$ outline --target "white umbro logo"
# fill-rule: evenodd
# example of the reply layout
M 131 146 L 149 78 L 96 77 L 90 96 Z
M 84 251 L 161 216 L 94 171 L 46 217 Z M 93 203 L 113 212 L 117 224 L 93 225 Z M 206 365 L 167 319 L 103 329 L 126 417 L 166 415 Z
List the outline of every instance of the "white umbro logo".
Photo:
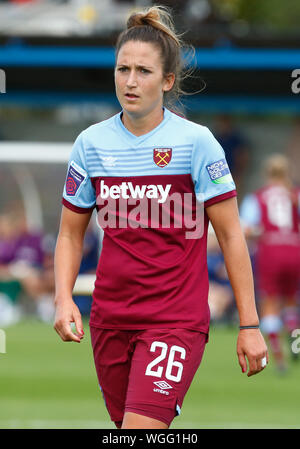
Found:
M 116 163 L 117 158 L 110 156 L 106 157 L 101 157 L 103 165 L 104 166 L 115 166 L 115 161 Z
M 156 385 L 161 389 L 169 389 L 174 388 L 167 383 L 168 382 L 163 381 L 159 381 L 157 382 L 152 382 Z

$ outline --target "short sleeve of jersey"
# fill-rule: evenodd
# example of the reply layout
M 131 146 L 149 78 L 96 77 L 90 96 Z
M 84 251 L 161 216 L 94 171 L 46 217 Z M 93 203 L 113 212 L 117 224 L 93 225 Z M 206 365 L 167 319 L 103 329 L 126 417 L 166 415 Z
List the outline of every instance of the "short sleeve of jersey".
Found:
M 195 188 L 195 193 L 199 201 L 204 202 L 205 207 L 227 198 L 236 196 L 236 187 L 231 174 L 225 157 L 225 153 L 222 147 L 207 127 L 202 126 L 198 136 L 196 140 L 193 152 L 191 172 Z
M 83 137 L 81 132 L 74 143 L 71 153 L 68 165 L 67 174 L 64 187 L 62 203 L 67 207 L 75 212 L 82 213 L 88 212 L 94 208 L 96 203 L 96 194 L 87 170 L 85 158 Z

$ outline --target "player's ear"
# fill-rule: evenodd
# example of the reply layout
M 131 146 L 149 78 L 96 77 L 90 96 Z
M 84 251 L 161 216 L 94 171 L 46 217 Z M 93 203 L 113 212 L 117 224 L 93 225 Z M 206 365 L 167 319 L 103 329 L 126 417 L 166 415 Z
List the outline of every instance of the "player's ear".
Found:
M 173 87 L 175 80 L 175 75 L 174 73 L 170 73 L 165 76 L 163 87 L 163 91 L 166 92 L 170 91 Z

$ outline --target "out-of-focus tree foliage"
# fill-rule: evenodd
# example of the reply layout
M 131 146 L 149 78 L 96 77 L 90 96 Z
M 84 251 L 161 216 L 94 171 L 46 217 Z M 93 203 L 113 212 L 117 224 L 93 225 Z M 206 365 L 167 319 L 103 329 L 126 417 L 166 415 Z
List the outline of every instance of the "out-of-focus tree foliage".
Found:
M 250 26 L 259 27 L 267 27 L 268 30 L 290 32 L 298 31 L 300 34 L 300 0 L 211 0 L 211 2 L 214 6 L 223 16 L 227 17 L 230 21 L 239 20 L 247 22 Z

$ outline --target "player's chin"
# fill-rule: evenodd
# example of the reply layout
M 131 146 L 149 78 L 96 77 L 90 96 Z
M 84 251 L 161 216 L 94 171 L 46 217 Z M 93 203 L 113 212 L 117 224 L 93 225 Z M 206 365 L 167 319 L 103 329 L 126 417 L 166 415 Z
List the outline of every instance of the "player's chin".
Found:
M 141 102 L 137 100 L 132 101 L 128 100 L 125 98 L 123 102 L 123 108 L 135 110 L 138 110 L 142 108 Z
M 123 107 L 124 109 L 133 110 L 137 110 L 137 111 L 141 109 L 140 105 L 139 105 L 132 103 L 125 102 L 123 103 Z
M 144 115 L 143 112 L 143 107 L 142 109 L 139 105 L 133 104 L 129 104 L 125 103 L 124 105 L 123 103 L 123 110 L 130 114 L 136 118 L 142 117 Z

